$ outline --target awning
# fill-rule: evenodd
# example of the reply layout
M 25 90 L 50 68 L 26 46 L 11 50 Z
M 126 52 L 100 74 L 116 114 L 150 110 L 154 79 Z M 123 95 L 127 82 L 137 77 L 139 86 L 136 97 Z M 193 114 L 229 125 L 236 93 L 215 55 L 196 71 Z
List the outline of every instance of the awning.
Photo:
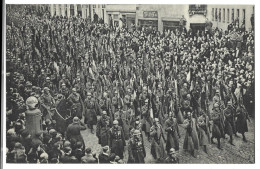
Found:
M 176 18 L 166 17 L 162 17 L 162 21 L 167 21 L 180 22 L 180 19 L 182 18 Z
M 140 18 L 137 20 L 156 20 L 157 22 L 158 18 Z

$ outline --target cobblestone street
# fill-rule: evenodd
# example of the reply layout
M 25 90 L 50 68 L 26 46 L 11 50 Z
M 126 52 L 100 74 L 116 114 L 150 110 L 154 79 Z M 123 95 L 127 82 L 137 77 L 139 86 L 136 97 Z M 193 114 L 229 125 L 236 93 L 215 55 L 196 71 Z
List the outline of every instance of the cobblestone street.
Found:
M 194 164 L 198 163 L 203 164 L 246 164 L 255 163 L 255 152 L 254 131 L 255 133 L 254 126 L 254 120 L 248 123 L 249 132 L 246 135 L 248 142 L 243 142 L 241 134 L 238 134 L 238 138 L 234 136 L 234 141 L 235 146 L 233 146 L 228 143 L 230 137 L 226 136 L 227 139 L 221 139 L 221 145 L 223 148 L 223 150 L 219 150 L 216 144 L 210 144 L 208 147 L 208 155 L 203 150 L 201 146 L 199 150 L 197 158 L 195 158 L 188 153 L 183 150 L 183 144 L 185 133 L 185 131 L 182 125 L 179 125 L 180 132 L 181 136 L 180 143 L 180 149 L 178 153 L 179 159 L 180 159 L 180 163 L 187 164 L 193 163 Z M 98 143 L 98 140 L 95 134 L 91 134 L 90 130 L 88 129 L 81 132 L 85 141 L 86 147 L 91 147 L 94 153 L 98 155 L 101 151 L 101 147 Z M 146 154 L 145 163 L 156 163 L 152 156 L 150 152 L 150 147 L 151 147 L 150 143 L 146 137 L 144 137 L 144 141 L 146 150 Z M 128 156 L 128 148 L 126 145 L 124 156 L 124 161 L 127 162 Z

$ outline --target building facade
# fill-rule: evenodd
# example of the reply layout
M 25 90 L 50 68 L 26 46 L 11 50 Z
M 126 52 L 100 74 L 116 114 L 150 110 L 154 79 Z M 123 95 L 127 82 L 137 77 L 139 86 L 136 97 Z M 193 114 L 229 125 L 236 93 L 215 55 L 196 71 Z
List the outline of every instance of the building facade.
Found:
M 64 16 L 68 17 L 73 16 L 80 16 L 83 18 L 91 18 L 92 21 L 94 19 L 94 15 L 95 13 L 99 16 L 97 17 L 104 19 L 102 20 L 106 20 L 106 5 L 104 4 L 50 4 L 50 10 L 51 16 Z
M 229 24 L 233 22 L 238 21 L 235 23 L 238 23 L 240 27 L 243 21 L 244 22 L 246 30 L 250 30 L 252 27 L 251 23 L 251 19 L 252 15 L 254 18 L 254 5 L 208 5 L 208 16 L 209 20 L 213 23 L 213 27 L 216 27 L 226 30 Z
M 99 18 L 103 19 L 104 23 L 115 26 L 116 24 L 120 27 L 125 24 L 129 27 L 134 24 L 139 26 L 146 27 L 152 27 L 160 31 L 168 30 L 172 30 L 177 28 L 181 26 L 185 27 L 187 30 L 191 28 L 194 31 L 201 30 L 205 29 L 205 24 L 207 20 L 212 22 L 213 27 L 217 27 L 226 30 L 229 24 L 236 20 L 240 27 L 243 21 L 245 26 L 246 30 L 250 30 L 252 27 L 252 17 L 254 14 L 254 5 L 211 5 L 193 4 L 189 5 L 159 4 L 137 4 L 139 5 L 131 4 L 124 4 L 122 5 L 116 4 L 52 4 L 51 3 L 50 8 L 51 15 L 66 16 L 68 17 L 73 16 L 80 16 L 83 18 L 89 18 L 94 19 L 95 12 Z
M 136 24 L 136 5 L 134 4 L 124 5 L 114 4 L 108 4 L 106 10 L 107 20 L 106 18 L 105 23 L 109 24 L 110 25 L 117 25 L 121 27 L 124 24 L 126 24 L 128 27 L 134 24 Z

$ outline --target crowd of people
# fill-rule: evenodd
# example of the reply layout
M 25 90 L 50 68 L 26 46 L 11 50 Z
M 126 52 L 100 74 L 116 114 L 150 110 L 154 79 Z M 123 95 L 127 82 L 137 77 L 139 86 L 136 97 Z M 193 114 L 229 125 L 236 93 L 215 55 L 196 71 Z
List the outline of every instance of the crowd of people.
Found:
M 236 24 L 230 24 L 227 31 L 216 28 L 209 31 L 201 30 L 196 33 L 184 28 L 160 32 L 151 27 L 126 26 L 120 27 L 101 23 L 78 17 L 70 17 L 50 16 L 49 12 L 44 11 L 40 14 L 26 8 L 7 8 L 7 13 L 10 18 L 17 17 L 21 24 L 13 23 L 7 27 L 6 40 L 6 82 L 7 118 L 6 127 L 7 163 L 145 163 L 146 152 L 144 145 L 144 137 L 148 139 L 151 144 L 151 154 L 157 163 L 180 163 L 176 152 L 180 151 L 179 138 L 184 137 L 183 149 L 189 151 L 195 158 L 200 147 L 207 153 L 207 146 L 214 143 L 215 138 L 218 142 L 217 147 L 222 150 L 221 141 L 227 134 L 230 138 L 230 144 L 234 145 L 233 136 L 239 133 L 243 135 L 243 141 L 247 141 L 245 134 L 248 130 L 247 121 L 250 117 L 254 118 L 254 30 L 247 31 Z M 42 130 L 32 135 L 26 125 L 26 111 L 41 111 Z M 88 129 L 98 137 L 98 142 L 102 147 L 102 151 L 97 155 L 91 151 L 90 145 L 86 145 L 80 131 Z M 59 119 L 54 119 L 53 108 L 65 119 L 72 119 L 70 124 L 62 129 L 57 126 Z M 185 135 L 181 135 L 179 131 L 179 123 L 185 127 Z M 128 151 L 128 160 L 124 160 L 124 151 Z M 234 40 L 234 34 L 240 37 Z

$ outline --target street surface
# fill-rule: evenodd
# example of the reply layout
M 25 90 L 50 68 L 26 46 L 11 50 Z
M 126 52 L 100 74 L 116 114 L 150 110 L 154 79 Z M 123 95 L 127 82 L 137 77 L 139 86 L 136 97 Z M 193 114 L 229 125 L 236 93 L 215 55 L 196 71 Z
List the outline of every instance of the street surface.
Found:
M 208 155 L 203 151 L 203 147 L 200 147 L 197 158 L 195 158 L 188 153 L 183 150 L 183 143 L 185 135 L 185 131 L 182 125 L 179 125 L 180 135 L 181 133 L 180 144 L 180 149 L 178 153 L 178 158 L 179 156 L 180 163 L 187 164 L 199 164 L 197 163 L 204 164 L 246 164 L 255 163 L 255 146 L 254 137 L 255 129 L 254 130 L 255 122 L 251 119 L 252 121 L 248 123 L 249 132 L 245 134 L 247 138 L 248 142 L 243 142 L 242 135 L 238 133 L 238 137 L 234 137 L 234 142 L 235 146 L 228 144 L 229 138 L 226 134 L 226 139 L 221 139 L 221 145 L 223 148 L 223 150 L 219 150 L 217 147 L 217 144 L 211 144 L 208 147 Z M 91 134 L 90 129 L 86 129 L 88 130 L 81 131 L 85 142 L 86 148 L 89 147 L 98 155 L 102 149 L 98 143 L 98 139 L 95 134 Z M 145 163 L 156 163 L 152 156 L 150 152 L 151 145 L 147 138 L 143 133 L 144 137 L 144 141 L 146 153 Z M 123 161 L 127 162 L 128 156 L 128 149 L 126 145 Z M 215 139 L 215 143 L 218 141 Z

